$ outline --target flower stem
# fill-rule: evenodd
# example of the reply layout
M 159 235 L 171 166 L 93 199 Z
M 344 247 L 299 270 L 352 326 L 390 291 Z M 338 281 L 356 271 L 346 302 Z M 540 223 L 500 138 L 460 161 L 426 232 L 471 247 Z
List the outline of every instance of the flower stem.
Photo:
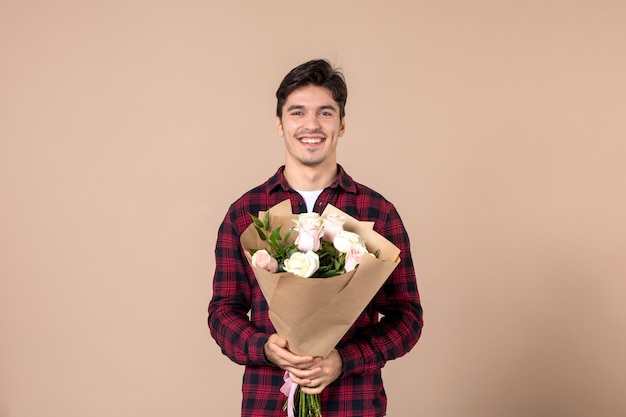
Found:
M 297 413 L 298 417 L 322 417 L 321 410 L 321 403 L 319 394 L 307 394 L 302 392 L 300 387 L 298 387 L 298 400 Z

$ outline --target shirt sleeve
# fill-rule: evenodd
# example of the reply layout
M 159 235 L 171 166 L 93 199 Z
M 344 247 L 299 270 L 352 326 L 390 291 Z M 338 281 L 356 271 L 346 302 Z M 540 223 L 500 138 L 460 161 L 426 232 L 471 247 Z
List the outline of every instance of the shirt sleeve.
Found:
M 418 342 L 423 324 L 423 315 L 410 248 L 409 238 L 397 212 L 394 207 L 389 213 L 386 220 L 381 227 L 380 233 L 401 249 L 401 261 L 374 298 L 372 305 L 375 311 L 383 316 L 379 322 L 363 330 L 352 338 L 341 343 L 336 347 L 343 360 L 343 376 L 354 374 L 364 374 L 372 372 L 383 367 L 387 361 L 405 355 Z
M 248 314 L 251 307 L 251 289 L 245 266 L 246 262 L 242 255 L 239 237 L 234 228 L 231 215 L 227 215 L 220 227 L 215 250 L 216 267 L 213 282 L 213 294 L 208 309 L 208 324 L 211 334 L 225 355 L 238 364 L 250 366 L 257 365 L 271 365 L 264 353 L 264 346 L 270 334 L 260 331 L 250 320 Z

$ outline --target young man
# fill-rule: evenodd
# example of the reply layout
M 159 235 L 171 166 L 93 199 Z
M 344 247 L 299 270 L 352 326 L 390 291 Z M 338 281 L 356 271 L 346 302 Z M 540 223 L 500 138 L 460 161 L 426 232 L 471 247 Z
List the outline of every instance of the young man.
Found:
M 385 415 L 387 402 L 380 371 L 386 362 L 406 354 L 418 342 L 422 326 L 422 312 L 407 233 L 394 206 L 378 193 L 354 181 L 337 162 L 337 145 L 345 130 L 345 107 L 347 91 L 343 75 L 325 60 L 313 60 L 300 65 L 288 73 L 277 90 L 276 127 L 285 144 L 285 164 L 266 182 L 242 195 L 229 209 L 219 229 L 215 252 L 216 264 L 208 321 L 211 334 L 226 355 L 233 361 L 246 366 L 243 381 L 242 417 L 278 417 L 287 414 L 282 409 L 285 398 L 280 392 L 284 372 L 288 371 L 293 382 L 304 387 L 303 392 L 311 394 L 321 393 L 323 417 L 380 417 Z M 251 222 L 250 213 L 255 214 L 289 198 L 293 213 L 312 212 L 322 213 L 327 204 L 332 204 L 358 220 L 374 222 L 374 229 L 401 249 L 401 262 L 378 293 L 332 352 L 325 358 L 297 355 L 290 352 L 287 341 L 276 333 L 268 316 L 268 307 L 240 246 L 239 237 Z

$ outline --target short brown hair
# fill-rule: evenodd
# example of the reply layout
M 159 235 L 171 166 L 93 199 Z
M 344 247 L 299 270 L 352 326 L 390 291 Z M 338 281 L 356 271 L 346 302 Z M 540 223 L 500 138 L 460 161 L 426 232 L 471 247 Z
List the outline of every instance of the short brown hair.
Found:
M 332 93 L 333 99 L 339 104 L 340 120 L 345 116 L 345 106 L 347 99 L 347 88 L 343 74 L 339 69 L 333 67 L 328 61 L 321 59 L 309 61 L 294 68 L 285 76 L 276 92 L 277 104 L 276 115 L 282 119 L 282 109 L 289 95 L 296 89 L 309 85 L 313 85 L 326 88 Z

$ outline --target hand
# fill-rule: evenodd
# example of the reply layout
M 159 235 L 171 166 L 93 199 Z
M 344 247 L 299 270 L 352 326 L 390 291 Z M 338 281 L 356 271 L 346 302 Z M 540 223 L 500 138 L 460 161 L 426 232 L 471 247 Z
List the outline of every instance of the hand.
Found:
M 305 370 L 300 371 L 290 372 L 290 377 L 293 382 L 302 386 L 302 392 L 309 394 L 319 394 L 329 385 L 341 376 L 343 363 L 341 357 L 336 349 L 333 349 L 326 358 L 317 357 L 313 359 L 311 367 Z
M 287 340 L 277 334 L 273 334 L 268 339 L 264 347 L 264 351 L 267 358 L 278 367 L 290 373 L 290 379 L 295 383 L 302 386 L 303 393 L 312 394 L 317 394 L 322 392 L 324 388 L 333 382 L 341 375 L 343 363 L 341 357 L 335 348 L 326 358 L 296 355 L 288 350 L 288 344 Z
M 304 370 L 310 368 L 314 359 L 312 356 L 303 356 L 294 354 L 288 350 L 288 343 L 286 339 L 277 334 L 273 334 L 268 339 L 264 347 L 264 353 L 268 360 L 280 368 L 286 371 L 291 372 L 299 369 Z
M 317 394 L 322 392 L 324 388 L 333 382 L 341 375 L 343 363 L 341 357 L 335 348 L 326 358 L 296 355 L 288 350 L 288 344 L 287 340 L 277 334 L 273 334 L 268 339 L 264 347 L 264 351 L 267 358 L 278 367 L 290 373 L 290 379 L 295 383 L 302 386 L 302 392 L 309 394 Z

